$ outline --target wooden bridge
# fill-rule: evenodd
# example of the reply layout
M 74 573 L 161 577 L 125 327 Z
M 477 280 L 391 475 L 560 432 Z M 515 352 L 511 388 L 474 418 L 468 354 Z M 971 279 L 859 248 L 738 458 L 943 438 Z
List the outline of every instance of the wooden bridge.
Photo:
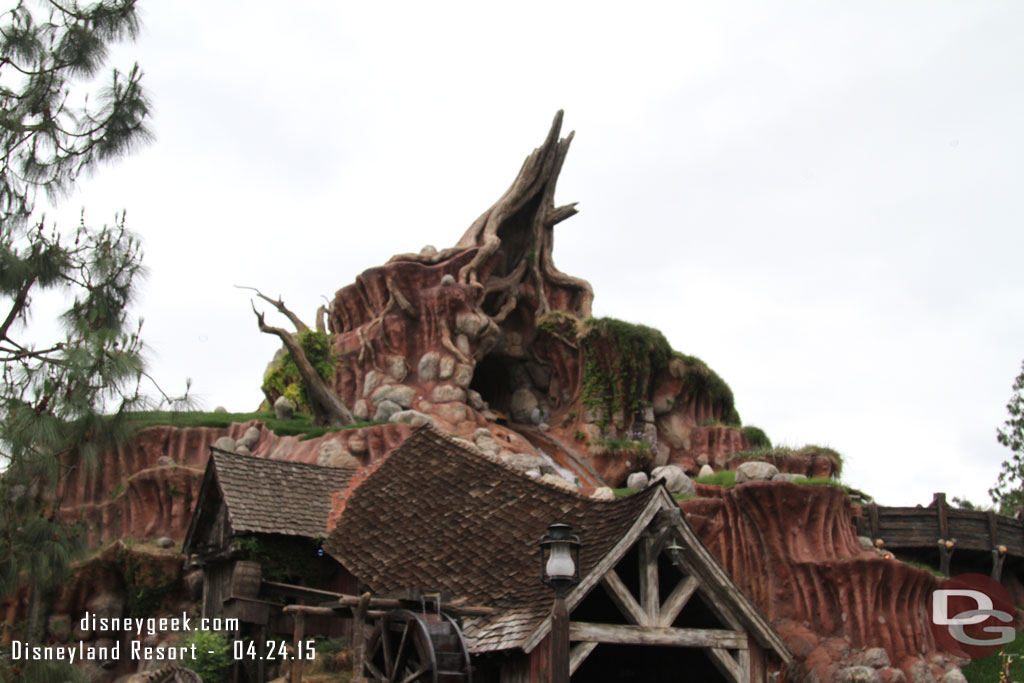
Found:
M 951 564 L 955 564 L 957 571 L 980 571 L 984 568 L 995 580 L 1000 578 L 1004 565 L 1019 574 L 1024 568 L 1024 521 L 990 511 L 972 511 L 949 507 L 944 493 L 935 493 L 933 502 L 927 507 L 884 507 L 871 504 L 862 506 L 862 516 L 855 518 L 858 534 L 869 538 L 902 557 L 916 560 L 938 567 L 943 574 L 950 575 Z

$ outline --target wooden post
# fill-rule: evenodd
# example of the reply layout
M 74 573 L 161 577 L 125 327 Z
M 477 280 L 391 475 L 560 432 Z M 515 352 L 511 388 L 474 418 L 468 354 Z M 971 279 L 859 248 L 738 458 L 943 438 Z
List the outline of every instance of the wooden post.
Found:
M 262 653 L 266 652 L 266 625 L 261 624 L 258 629 L 258 653 L 262 654 Z M 265 672 L 265 661 L 261 655 L 257 661 L 257 683 L 265 683 L 266 679 Z
M 994 510 L 987 511 L 987 516 L 990 546 L 992 548 L 997 548 L 1000 544 L 998 538 L 998 526 L 997 517 Z
M 955 549 L 955 539 L 948 540 L 943 538 L 939 538 L 937 543 L 940 557 L 940 572 L 947 577 L 950 576 L 950 564 L 952 555 Z
M 569 683 L 570 656 L 569 647 L 569 612 L 563 595 L 556 595 L 552 611 L 550 637 L 550 683 Z
M 879 519 L 877 505 L 878 504 L 872 503 L 868 505 L 868 511 L 869 515 L 871 536 L 872 540 L 879 538 Z
M 948 512 L 948 506 L 946 502 L 946 498 L 945 493 L 935 493 L 933 496 L 933 503 L 936 509 L 938 517 L 938 524 L 939 538 L 944 539 L 949 539 Z
M 292 613 L 294 624 L 294 640 L 293 644 L 295 649 L 294 657 L 292 664 L 291 683 L 301 683 L 302 679 L 302 660 L 298 657 L 300 642 L 304 637 L 304 625 L 305 613 L 297 611 Z
M 366 644 L 365 622 L 372 594 L 366 591 L 359 599 L 358 603 L 353 609 L 353 630 L 352 634 L 353 650 L 353 683 L 361 683 L 366 680 L 364 676 L 364 664 Z
M 990 575 L 991 578 L 996 581 L 1000 581 L 1003 564 L 1006 557 L 1006 546 L 998 546 L 991 549 L 992 561 L 992 569 Z

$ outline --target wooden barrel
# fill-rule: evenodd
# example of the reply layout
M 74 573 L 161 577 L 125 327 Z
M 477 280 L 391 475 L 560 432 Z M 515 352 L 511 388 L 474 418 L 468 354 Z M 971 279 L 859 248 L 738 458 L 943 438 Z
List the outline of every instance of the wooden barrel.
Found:
M 259 594 L 261 582 L 261 563 L 252 561 L 237 561 L 232 570 L 230 595 L 234 597 L 256 598 Z

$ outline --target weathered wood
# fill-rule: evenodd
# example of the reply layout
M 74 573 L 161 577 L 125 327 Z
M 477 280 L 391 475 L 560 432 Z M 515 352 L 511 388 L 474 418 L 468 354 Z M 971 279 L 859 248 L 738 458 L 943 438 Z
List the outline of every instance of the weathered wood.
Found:
M 987 512 L 987 517 L 990 546 L 992 548 L 996 548 L 999 544 L 998 526 L 997 521 L 996 514 L 992 509 Z
M 1004 550 L 1005 546 L 999 546 L 991 550 L 992 560 L 992 568 L 990 574 L 991 578 L 996 581 L 1000 581 L 1003 564 L 1006 557 L 1006 554 Z
M 328 607 L 300 605 L 288 605 L 282 608 L 282 612 L 294 614 L 301 613 L 305 615 L 322 616 L 334 616 L 338 614 L 336 608 Z
M 305 612 L 297 611 L 293 613 L 294 628 L 293 639 L 293 645 L 295 649 L 295 657 L 292 662 L 292 670 L 291 683 L 301 683 L 302 679 L 302 661 L 298 656 L 300 644 L 304 637 Z
M 679 582 L 665 601 L 660 610 L 658 625 L 665 627 L 671 626 L 680 613 L 699 586 L 700 582 L 695 576 L 691 575 L 686 577 Z
M 937 542 L 940 558 L 940 572 L 947 577 L 950 576 L 950 568 L 951 558 L 956 547 L 955 540 L 940 538 Z
M 611 569 L 602 579 L 602 584 L 611 599 L 626 618 L 635 625 L 651 625 L 646 613 L 637 602 L 615 570 Z
M 709 648 L 707 651 L 711 660 L 725 677 L 735 683 L 748 683 L 749 677 L 745 676 L 740 664 L 729 654 L 727 650 L 719 648 Z
M 655 544 L 656 540 L 646 533 L 640 540 L 639 553 L 639 560 L 640 564 L 639 571 L 640 593 L 643 609 L 646 615 L 646 624 L 658 624 L 660 605 L 658 568 L 657 564 L 658 556 L 658 548 Z
M 497 610 L 491 607 L 466 605 L 458 601 L 442 602 L 440 608 L 442 612 L 460 616 L 486 616 L 494 614 Z M 407 609 L 412 608 L 419 609 L 419 602 L 393 598 L 371 597 L 368 602 L 367 608 L 388 610 L 393 609 Z M 362 597 L 344 594 L 340 594 L 337 604 L 348 607 L 354 607 L 360 604 Z
M 944 493 L 935 493 L 933 497 L 933 505 L 937 513 L 938 521 L 938 536 L 942 539 L 949 539 L 948 507 Z
M 597 647 L 598 643 L 594 642 L 580 642 L 570 649 L 570 676 L 576 671 L 590 653 Z
M 570 673 L 570 630 L 569 611 L 564 598 L 559 594 L 554 601 L 551 618 L 552 622 L 549 638 L 550 646 L 550 683 L 569 683 Z
M 879 516 L 877 504 L 872 503 L 868 505 L 868 513 L 870 522 L 871 538 L 875 539 L 880 537 L 879 528 Z
M 613 625 L 582 622 L 569 622 L 569 636 L 571 641 L 577 641 L 620 644 L 708 648 L 747 649 L 747 634 L 743 631 L 716 629 L 681 628 L 667 627 L 647 627 L 631 625 Z

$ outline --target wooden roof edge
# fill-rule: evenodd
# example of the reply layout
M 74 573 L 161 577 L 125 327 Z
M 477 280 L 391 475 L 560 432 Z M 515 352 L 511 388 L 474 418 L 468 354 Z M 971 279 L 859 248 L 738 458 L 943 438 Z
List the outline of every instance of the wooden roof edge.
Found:
M 786 644 L 756 606 L 736 584 L 685 519 L 685 515 L 680 514 L 674 526 L 684 543 L 685 550 L 695 556 L 694 571 L 705 575 L 700 578 L 712 580 L 703 582 L 701 587 L 716 593 L 727 605 L 731 604 L 735 616 L 749 631 L 762 647 L 773 650 L 783 663 L 788 663 L 793 660 L 793 655 Z M 679 507 L 665 489 L 663 499 L 678 511 Z
M 192 553 L 192 543 L 194 539 L 194 535 L 197 530 L 199 520 L 203 513 L 203 499 L 209 495 L 210 487 L 215 486 L 214 481 L 216 476 L 215 471 L 215 462 L 213 457 L 214 448 L 210 446 L 211 456 L 208 460 L 202 483 L 197 498 L 196 503 L 182 547 L 183 554 L 188 555 Z M 215 489 L 223 499 L 223 493 L 218 485 Z

